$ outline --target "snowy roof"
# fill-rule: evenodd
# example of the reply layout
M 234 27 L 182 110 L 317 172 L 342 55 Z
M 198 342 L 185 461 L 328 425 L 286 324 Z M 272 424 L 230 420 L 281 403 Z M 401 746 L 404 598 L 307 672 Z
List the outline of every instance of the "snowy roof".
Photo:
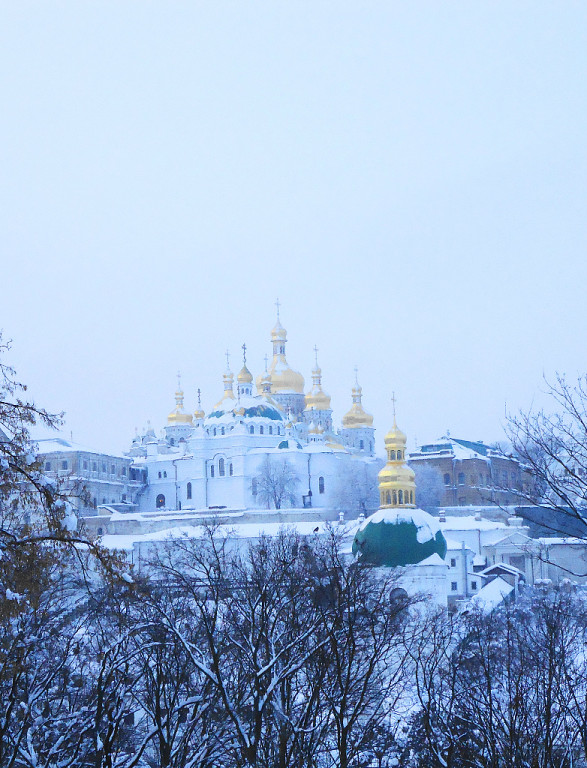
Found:
M 502 602 L 508 596 L 509 596 L 515 588 L 499 576 L 481 588 L 477 594 L 473 596 L 469 602 L 469 606 L 482 608 L 481 610 L 489 612 Z
M 370 523 L 377 524 L 382 522 L 396 525 L 402 523 L 414 523 L 417 529 L 417 542 L 423 543 L 433 539 L 440 529 L 437 519 L 433 517 L 428 513 L 420 509 L 404 508 L 385 508 L 377 511 L 365 519 L 363 523 L 359 526 L 359 531 L 364 530 Z
M 436 553 L 435 553 L 418 563 L 411 567 L 432 566 L 442 566 L 448 569 L 448 564 Z
M 319 522 L 315 521 L 300 521 L 284 524 L 280 522 L 262 521 L 251 523 L 221 525 L 216 529 L 216 533 L 219 537 L 249 539 L 257 539 L 264 535 L 274 537 L 278 535 L 281 530 L 293 530 L 301 535 L 322 534 L 326 531 L 329 524 L 325 522 Z M 183 525 L 149 533 L 123 534 L 107 534 L 101 537 L 101 544 L 109 549 L 131 550 L 135 543 L 164 541 L 179 538 L 202 538 L 206 532 L 206 528 L 201 525 Z
M 76 452 L 89 453 L 101 456 L 107 456 L 113 458 L 121 458 L 129 460 L 126 456 L 119 454 L 109 452 L 105 453 L 61 437 L 53 437 L 34 440 L 34 442 L 38 447 L 39 454 L 71 452 Z
M 234 420 L 236 418 L 265 418 L 274 421 L 283 421 L 284 415 L 276 405 L 269 401 L 263 396 L 241 395 L 237 400 L 229 400 L 226 404 L 222 404 L 209 413 L 206 419 L 206 424 L 215 424 Z
M 446 516 L 444 521 L 439 522 L 441 530 L 446 531 L 484 530 L 505 529 L 511 530 L 512 529 L 503 522 L 492 521 L 488 520 L 478 520 L 473 516 L 465 516 L 461 517 L 453 516 Z
M 484 444 L 482 441 L 470 441 L 446 436 L 439 439 L 437 442 L 420 446 L 418 450 L 409 454 L 409 461 L 442 456 L 449 456 L 457 460 L 476 459 L 487 461 L 495 457 L 507 457 L 502 451 Z
M 461 551 L 463 550 L 463 542 L 456 541 L 456 540 L 445 537 L 447 544 L 447 550 L 456 551 L 456 550 Z M 467 551 L 472 552 L 474 551 L 469 546 L 465 545 L 464 549 Z
M 480 572 L 482 575 L 489 574 L 493 571 L 501 569 L 516 576 L 524 576 L 523 572 L 514 566 L 504 562 L 499 562 L 490 565 Z

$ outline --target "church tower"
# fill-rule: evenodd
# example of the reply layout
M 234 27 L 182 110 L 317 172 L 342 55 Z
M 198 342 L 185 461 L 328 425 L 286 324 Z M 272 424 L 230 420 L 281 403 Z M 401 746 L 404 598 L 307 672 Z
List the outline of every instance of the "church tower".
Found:
M 385 437 L 385 445 L 387 457 L 387 464 L 379 471 L 380 508 L 414 508 L 416 504 L 415 494 L 416 490 L 415 479 L 415 473 L 405 464 L 405 450 L 407 439 L 406 435 L 397 427 L 395 415 L 395 396 L 394 399 L 394 421 L 392 430 Z
M 305 407 L 304 386 L 304 379 L 302 375 L 291 368 L 286 361 L 285 349 L 287 338 L 287 334 L 280 322 L 279 311 L 280 304 L 277 300 L 277 321 L 271 333 L 271 338 L 273 350 L 273 356 L 268 375 L 271 385 L 270 393 L 273 400 L 285 413 L 289 409 L 296 420 L 300 417 Z M 264 375 L 257 376 L 256 385 L 258 394 L 263 394 Z
M 178 387 L 175 393 L 176 406 L 173 411 L 169 413 L 165 430 L 167 439 L 171 445 L 177 444 L 181 438 L 187 439 L 192 431 L 192 415 L 184 411 L 184 393 L 181 387 L 181 377 L 178 372 Z
M 229 410 L 233 407 L 235 399 L 233 388 L 234 375 L 231 371 L 229 365 L 229 360 L 230 356 L 228 350 L 226 351 L 227 367 L 223 375 L 223 384 L 224 390 L 222 398 L 216 404 L 213 409 L 213 412 L 219 410 Z
M 322 374 L 317 357 L 318 349 L 314 346 L 315 358 L 315 366 L 312 372 L 312 379 L 313 383 L 312 388 L 305 396 L 305 408 L 303 414 L 304 423 L 308 424 L 313 423 L 321 428 L 322 432 L 328 433 L 332 432 L 332 419 L 331 398 L 323 391 L 321 382 Z
M 374 439 L 373 416 L 367 413 L 362 406 L 362 389 L 358 382 L 358 375 L 357 368 L 355 368 L 355 385 L 352 390 L 352 404 L 351 409 L 343 416 L 341 435 L 344 445 L 349 448 L 354 450 L 359 453 L 366 455 L 374 455 Z

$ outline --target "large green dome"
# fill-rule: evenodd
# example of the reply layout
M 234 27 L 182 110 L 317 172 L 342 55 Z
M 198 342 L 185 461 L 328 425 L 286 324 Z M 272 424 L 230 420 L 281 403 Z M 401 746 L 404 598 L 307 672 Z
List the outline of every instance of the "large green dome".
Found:
M 353 542 L 352 551 L 363 562 L 376 566 L 396 567 L 419 563 L 435 553 L 444 559 L 447 549 L 446 541 L 441 531 L 437 520 L 423 510 L 406 508 L 386 508 L 378 511 L 366 519 L 358 529 Z

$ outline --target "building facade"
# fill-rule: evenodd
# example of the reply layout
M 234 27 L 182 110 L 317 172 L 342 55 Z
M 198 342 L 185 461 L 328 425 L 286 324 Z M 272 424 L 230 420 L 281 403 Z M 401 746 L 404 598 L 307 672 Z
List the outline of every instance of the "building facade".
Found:
M 517 459 L 479 441 L 469 441 L 446 436 L 435 443 L 423 445 L 409 455 L 409 465 L 417 471 L 422 467 L 428 467 L 436 471 L 442 490 L 439 506 L 499 505 L 504 506 L 519 503 L 522 491 L 527 491 L 532 482 L 531 475 Z

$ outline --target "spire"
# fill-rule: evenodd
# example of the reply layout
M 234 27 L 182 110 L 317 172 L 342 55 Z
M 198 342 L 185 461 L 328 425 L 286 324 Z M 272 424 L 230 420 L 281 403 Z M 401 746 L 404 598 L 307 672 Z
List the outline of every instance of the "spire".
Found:
M 175 393 L 175 401 L 176 403 L 175 408 L 168 416 L 168 424 L 188 423 L 192 423 L 192 416 L 184 412 L 184 393 L 181 386 L 181 375 L 178 370 L 177 377 L 177 389 Z
M 394 429 L 397 429 L 396 416 L 396 401 L 395 392 L 392 392 L 392 396 L 391 398 L 393 410 L 393 417 Z
M 305 395 L 305 411 L 315 410 L 322 411 L 330 411 L 330 397 L 323 391 L 321 381 L 321 370 L 318 364 L 318 348 L 314 344 L 315 366 L 312 372 L 312 388 L 310 392 Z
M 225 354 L 227 365 L 226 369 L 223 375 L 223 396 L 214 407 L 215 410 L 221 407 L 225 400 L 235 400 L 233 389 L 234 374 L 230 371 L 230 354 L 227 348 Z
M 201 407 L 201 391 L 199 387 L 197 390 L 197 400 L 198 404 L 197 409 L 194 414 L 194 418 L 197 419 L 203 419 L 205 416 L 204 412 Z
M 362 405 L 362 389 L 358 380 L 358 369 L 356 365 L 354 369 L 355 377 L 355 385 L 352 389 L 352 405 L 350 409 L 344 416 L 342 422 L 343 429 L 368 428 L 373 428 L 373 417 L 365 411 Z

